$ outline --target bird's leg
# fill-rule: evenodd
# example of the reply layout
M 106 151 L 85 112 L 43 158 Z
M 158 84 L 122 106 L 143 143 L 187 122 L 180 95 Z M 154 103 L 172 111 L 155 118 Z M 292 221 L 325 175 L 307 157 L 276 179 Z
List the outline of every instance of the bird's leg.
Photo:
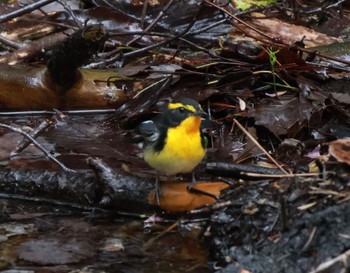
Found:
M 160 193 L 161 195 L 160 188 L 160 176 L 158 171 L 156 175 L 155 188 L 155 195 L 156 201 L 158 206 L 160 206 Z
M 219 197 L 215 195 L 198 189 L 194 188 L 194 187 L 197 183 L 194 172 L 192 172 L 192 180 L 190 184 L 189 184 L 187 188 L 188 192 L 192 193 L 201 194 L 212 198 L 216 200 L 216 201 L 220 201 L 220 199 Z

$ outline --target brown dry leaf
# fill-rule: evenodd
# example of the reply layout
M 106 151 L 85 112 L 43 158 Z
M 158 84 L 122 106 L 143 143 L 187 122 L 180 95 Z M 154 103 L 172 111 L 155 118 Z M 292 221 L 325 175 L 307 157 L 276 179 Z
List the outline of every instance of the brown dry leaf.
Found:
M 192 193 L 188 192 L 187 188 L 190 183 L 185 183 L 163 182 L 161 186 L 160 207 L 165 210 L 171 212 L 188 211 L 203 205 L 215 203 L 216 201 L 212 198 L 205 195 Z M 202 182 L 195 185 L 196 189 L 219 196 L 221 191 L 229 186 L 227 184 L 220 182 Z M 153 194 L 148 197 L 149 202 L 153 204 L 157 204 Z
M 350 165 L 350 138 L 342 138 L 344 139 L 339 139 L 328 143 L 329 147 L 329 154 L 335 158 L 338 162 L 346 163 L 346 164 Z
M 254 108 L 248 111 L 248 117 L 254 117 L 256 121 L 256 125 L 264 126 L 276 135 L 283 135 L 288 133 L 288 129 L 290 128 L 297 122 L 301 124 L 303 122 L 310 119 L 312 113 L 316 110 L 314 105 L 308 100 L 301 96 L 297 97 L 284 95 L 278 99 L 280 100 L 265 98 Z
M 281 21 L 277 19 L 267 19 L 264 14 L 258 13 L 253 13 L 252 15 L 262 19 L 257 19 L 253 20 L 250 24 L 254 25 L 256 28 L 271 36 L 280 38 L 282 40 L 287 43 L 292 44 L 296 41 L 302 40 L 305 35 L 307 37 L 304 41 L 306 47 L 310 47 L 329 44 L 334 43 L 340 43 L 344 40 L 337 38 L 328 36 L 324 34 L 320 33 L 308 28 L 301 26 L 295 25 Z M 248 28 L 245 30 L 249 32 Z

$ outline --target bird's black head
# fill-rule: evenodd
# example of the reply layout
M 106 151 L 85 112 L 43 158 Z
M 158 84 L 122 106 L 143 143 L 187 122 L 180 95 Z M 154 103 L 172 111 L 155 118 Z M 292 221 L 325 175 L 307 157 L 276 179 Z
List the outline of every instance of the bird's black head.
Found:
M 161 120 L 160 122 L 167 126 L 173 127 L 178 125 L 189 116 L 197 116 L 206 117 L 207 115 L 203 110 L 200 104 L 196 101 L 192 99 L 188 98 L 180 98 L 169 103 L 168 105 L 168 109 L 164 111 L 161 115 Z

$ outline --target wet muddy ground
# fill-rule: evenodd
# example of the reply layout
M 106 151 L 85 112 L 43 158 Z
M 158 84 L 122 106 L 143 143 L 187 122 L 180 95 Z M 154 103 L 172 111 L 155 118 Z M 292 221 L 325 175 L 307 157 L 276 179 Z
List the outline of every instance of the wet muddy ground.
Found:
M 71 0 L 64 4 L 49 0 L 36 2 L 28 6 L 15 1 L 2 1 L 0 20 L 2 24 L 0 70 L 0 271 L 8 273 L 24 272 L 205 272 L 304 273 L 348 272 L 350 267 L 350 230 L 349 226 L 350 174 L 348 153 L 350 149 L 349 50 L 349 4 L 345 1 L 278 1 L 266 7 L 253 7 L 247 11 L 238 10 L 235 1 L 147 1 Z M 196 171 L 197 179 L 221 194 L 217 201 L 206 202 L 193 210 L 192 196 L 183 188 L 167 187 L 178 197 L 167 198 L 168 205 L 183 211 L 170 212 L 151 203 L 155 174 L 145 163 L 135 137 L 135 126 L 163 111 L 169 101 L 180 97 L 188 97 L 199 101 L 212 120 L 202 128 L 208 140 L 207 156 Z M 187 175 L 170 178 L 168 182 L 189 182 Z M 23 137 L 35 133 L 34 138 L 21 148 Z

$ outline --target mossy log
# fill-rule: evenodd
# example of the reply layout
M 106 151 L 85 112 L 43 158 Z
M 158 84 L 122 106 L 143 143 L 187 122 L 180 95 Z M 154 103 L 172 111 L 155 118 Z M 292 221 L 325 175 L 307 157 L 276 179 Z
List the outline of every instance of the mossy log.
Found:
M 109 79 L 127 79 L 116 72 L 105 70 L 88 70 L 80 69 L 80 66 L 88 62 L 91 57 L 103 44 L 107 36 L 105 30 L 100 26 L 88 26 L 69 37 L 59 48 L 54 51 L 49 61 L 47 66 L 37 67 L 12 66 L 4 64 L 0 64 L 0 110 L 39 110 L 56 108 L 61 109 L 89 109 L 116 108 L 125 102 L 126 98 L 123 90 L 117 88 Z

